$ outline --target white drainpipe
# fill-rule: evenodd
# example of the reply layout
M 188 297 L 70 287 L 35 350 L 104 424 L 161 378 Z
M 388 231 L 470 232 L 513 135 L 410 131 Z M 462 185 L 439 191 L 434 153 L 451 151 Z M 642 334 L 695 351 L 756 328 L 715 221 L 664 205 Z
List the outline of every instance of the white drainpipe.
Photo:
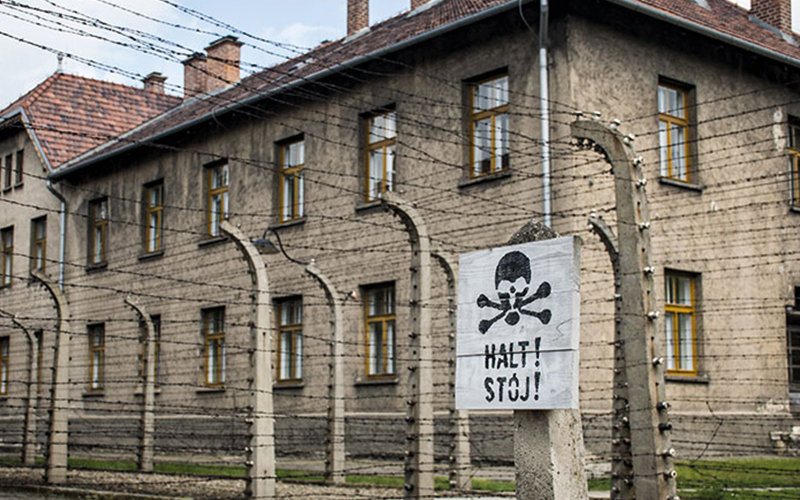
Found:
M 543 221 L 546 226 L 552 227 L 552 204 L 551 171 L 550 130 L 549 105 L 549 86 L 548 57 L 546 45 L 549 9 L 547 0 L 540 0 L 539 58 L 540 93 L 541 115 L 542 186 L 543 192 Z

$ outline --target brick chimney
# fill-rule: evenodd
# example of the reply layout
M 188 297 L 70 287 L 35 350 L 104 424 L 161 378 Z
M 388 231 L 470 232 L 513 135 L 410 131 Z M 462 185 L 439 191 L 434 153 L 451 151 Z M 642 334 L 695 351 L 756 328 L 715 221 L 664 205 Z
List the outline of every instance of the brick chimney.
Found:
M 208 92 L 207 63 L 207 59 L 205 55 L 201 53 L 194 53 L 183 62 L 184 68 L 184 101 L 198 95 Z
M 791 19 L 791 0 L 751 0 L 751 7 L 750 12 L 752 16 L 776 28 L 781 32 L 785 34 L 792 34 Z
M 347 35 L 350 36 L 368 27 L 369 25 L 369 0 L 348 0 L 347 19 Z
M 411 0 L 411 10 L 414 10 L 430 2 L 432 0 Z
M 236 82 L 240 80 L 240 65 L 241 47 L 243 43 L 233 36 L 226 36 L 215 41 L 206 47 L 208 79 L 207 84 L 208 88 L 207 91 L 215 90 Z
M 167 78 L 158 72 L 152 72 L 142 79 L 144 86 L 145 90 L 161 94 L 165 94 L 165 87 L 164 85 Z

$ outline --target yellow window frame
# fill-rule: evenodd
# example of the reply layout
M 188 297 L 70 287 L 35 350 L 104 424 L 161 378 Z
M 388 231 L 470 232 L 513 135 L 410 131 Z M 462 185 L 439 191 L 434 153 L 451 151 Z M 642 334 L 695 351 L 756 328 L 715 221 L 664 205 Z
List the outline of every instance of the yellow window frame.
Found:
M 220 196 L 220 212 L 217 220 L 219 224 L 228 217 L 227 202 L 230 180 L 230 165 L 226 162 L 220 164 L 212 165 L 207 167 L 207 226 L 206 228 L 208 237 L 213 238 L 220 236 L 218 227 L 214 227 L 214 216 L 213 201 L 215 196 Z M 214 173 L 221 169 L 227 169 L 227 174 L 225 177 L 225 184 L 215 188 L 213 187 L 214 179 Z
M 486 83 L 508 77 L 508 73 L 504 73 L 470 83 L 469 88 L 469 172 L 470 178 L 478 178 L 486 176 L 506 170 L 502 165 L 497 165 L 497 155 L 495 150 L 496 144 L 496 121 L 499 116 L 504 115 L 508 115 L 509 110 L 509 106 L 507 102 L 502 105 L 475 113 L 475 93 L 479 86 Z M 475 149 L 476 145 L 475 134 L 475 129 L 476 123 L 488 118 L 490 119 L 491 140 L 490 157 L 490 167 L 489 172 L 477 174 L 475 171 Z M 510 134 L 509 130 L 506 134 Z M 510 137 L 508 141 L 510 145 Z
M 789 123 L 789 152 L 791 171 L 792 204 L 795 206 L 800 206 L 800 123 Z
M 365 311 L 365 344 L 366 348 L 365 367 L 365 373 L 367 378 L 384 378 L 396 376 L 396 361 L 393 372 L 388 372 L 389 354 L 387 335 L 388 330 L 387 326 L 390 322 L 394 324 L 394 341 L 396 341 L 396 324 L 395 305 L 396 301 L 394 285 L 383 285 L 372 287 L 365 289 L 364 299 Z M 370 373 L 370 361 L 373 355 L 371 349 L 370 326 L 374 324 L 380 324 L 382 339 L 382 350 L 380 358 L 381 365 L 377 373 Z M 382 314 L 370 315 L 369 305 L 371 295 L 375 293 L 385 292 L 391 289 L 392 297 L 390 308 L 390 312 Z M 392 351 L 396 351 L 396 346 Z
M 666 297 L 670 294 L 665 295 L 665 313 L 672 313 L 672 335 L 673 355 L 676 368 L 667 370 L 667 374 L 671 375 L 688 376 L 697 376 L 699 372 L 698 369 L 696 311 L 696 277 L 690 274 L 674 272 L 667 272 L 665 276 L 665 292 L 669 282 L 668 277 L 688 279 L 690 284 L 690 305 L 672 303 L 666 302 Z M 690 370 L 680 368 L 681 358 L 683 357 L 682 348 L 680 341 L 679 322 L 679 314 L 690 315 L 691 319 L 691 345 L 692 351 L 691 356 L 693 368 Z M 671 295 L 677 297 L 677 290 L 673 289 Z M 674 279 L 671 283 L 675 283 Z
M 302 300 L 298 298 L 294 299 L 281 300 L 278 304 L 277 319 L 278 317 L 278 347 L 277 351 L 278 355 L 277 366 L 277 380 L 282 381 L 298 381 L 302 380 L 302 376 L 297 375 L 296 355 L 302 356 L 302 352 L 298 353 L 297 341 L 299 336 L 302 336 L 302 311 L 301 314 L 301 323 L 283 323 L 283 309 L 291 305 L 297 307 L 298 303 L 302 306 Z M 289 377 L 282 377 L 283 357 L 283 339 L 286 335 L 290 336 L 291 341 Z
M 91 229 L 89 255 L 91 264 L 100 264 L 106 262 L 107 246 L 108 220 L 109 211 L 108 200 L 104 199 L 96 200 L 91 202 Z M 97 240 L 96 235 L 100 233 L 100 246 L 99 259 L 94 259 L 97 252 L 95 244 Z M 105 207 L 105 216 L 102 218 L 97 217 L 101 207 Z
M 10 337 L 6 336 L 7 337 L 0 337 L 0 396 L 8 396 L 8 391 L 10 368 Z
M 224 312 L 223 308 L 203 310 L 204 336 L 205 351 L 204 360 L 205 364 L 204 371 L 204 382 L 207 387 L 220 387 L 225 385 L 225 341 Z M 214 367 L 213 375 L 210 370 L 210 362 L 212 355 L 212 345 L 218 340 L 219 352 L 219 356 L 218 361 Z M 210 327 L 212 323 L 219 316 L 219 330 L 212 332 Z
M 300 190 L 304 188 L 301 182 L 301 174 L 304 168 L 305 162 L 305 137 L 280 144 L 279 149 L 280 153 L 279 158 L 280 163 L 279 194 L 279 216 L 281 222 L 288 222 L 304 218 L 304 212 L 300 202 L 301 195 Z M 291 146 L 303 144 L 303 162 L 293 165 L 287 165 L 285 160 L 287 151 Z M 288 214 L 284 211 L 286 194 L 284 190 L 284 181 L 287 176 L 292 176 L 293 184 L 293 196 L 291 202 L 292 206 L 291 213 Z
M 88 328 L 89 346 L 88 380 L 90 391 L 102 391 L 104 385 L 105 351 L 105 331 L 103 325 L 93 325 Z M 98 362 L 96 368 L 94 361 L 97 356 Z M 95 384 L 95 377 L 98 382 Z
M 661 144 L 658 146 L 667 148 L 667 178 L 677 181 L 687 183 L 691 182 L 691 165 L 688 112 L 689 102 L 689 93 L 686 88 L 663 83 L 659 83 L 659 87 L 671 90 L 679 93 L 683 101 L 683 117 L 660 112 L 658 114 L 659 121 L 666 123 L 666 144 Z M 684 150 L 685 172 L 685 179 L 678 177 L 674 174 L 672 155 L 672 151 L 674 147 L 674 141 L 672 137 L 672 126 L 683 128 L 684 141 L 683 146 Z
M 46 216 L 32 219 L 31 230 L 31 269 L 43 272 L 45 271 L 46 263 L 46 243 L 47 237 Z M 41 261 L 38 256 L 41 250 Z M 39 236 L 41 232 L 44 236 Z
M 12 226 L 1 230 L 0 233 L 0 245 L 2 245 L 2 269 L 0 269 L 0 276 L 2 279 L 0 282 L 0 288 L 11 286 L 13 281 L 13 264 L 14 242 L 14 228 Z
M 369 141 L 372 136 L 372 127 L 375 119 L 382 116 L 385 117 L 392 114 L 395 114 L 395 126 L 396 128 L 396 111 L 393 109 L 383 112 L 370 115 L 367 119 L 365 125 L 365 139 L 366 147 L 364 163 L 365 167 L 365 200 L 367 203 L 377 201 L 380 194 L 387 191 L 388 177 L 387 166 L 388 148 L 396 145 L 397 142 L 396 129 L 395 130 L 395 136 L 372 142 Z M 380 183 L 378 190 L 378 196 L 372 197 L 370 190 L 371 169 L 370 168 L 370 159 L 372 152 L 382 150 L 382 162 L 383 168 Z
M 145 201 L 146 205 L 144 227 L 145 231 L 144 246 L 144 252 L 147 254 L 159 252 L 163 249 L 162 233 L 163 225 L 163 194 L 163 183 L 159 182 L 145 187 Z M 151 220 L 155 216 L 155 241 L 153 245 L 151 231 Z M 158 205 L 153 205 L 153 193 L 157 190 Z

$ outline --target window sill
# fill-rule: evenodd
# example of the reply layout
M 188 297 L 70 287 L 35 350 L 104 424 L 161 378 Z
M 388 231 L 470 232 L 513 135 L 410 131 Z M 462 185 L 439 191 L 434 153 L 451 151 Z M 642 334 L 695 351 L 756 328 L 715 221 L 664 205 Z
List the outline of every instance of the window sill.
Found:
M 379 208 L 381 207 L 381 203 L 379 199 L 374 201 L 359 203 L 355 206 L 355 212 L 363 212 Z
M 142 397 L 144 396 L 144 392 L 141 388 L 137 388 L 134 393 L 135 398 L 136 397 Z M 155 388 L 154 391 L 154 395 L 158 396 L 159 395 L 161 394 L 161 389 L 159 388 Z
M 108 267 L 108 263 L 106 262 L 103 262 L 95 264 L 90 264 L 85 267 L 86 273 L 90 273 L 106 269 Z
M 389 376 L 372 378 L 368 378 L 364 379 L 360 378 L 355 381 L 355 386 L 367 386 L 390 385 L 395 385 L 399 383 L 399 378 L 396 374 L 392 376 Z
M 659 183 L 672 186 L 679 187 L 685 189 L 702 193 L 705 188 L 703 186 L 670 178 L 661 176 L 659 179 Z
M 82 396 L 84 398 L 95 398 L 104 397 L 104 390 L 89 390 L 91 391 L 84 392 Z
M 208 237 L 198 242 L 198 247 L 203 248 L 203 247 L 212 246 L 222 242 L 229 241 L 225 236 L 217 236 L 215 237 Z
M 482 183 L 494 181 L 511 177 L 511 170 L 507 169 L 505 170 L 489 174 L 485 174 L 479 177 L 469 178 L 463 179 L 459 182 L 458 187 L 463 188 Z
M 148 253 L 144 253 L 139 255 L 138 258 L 139 261 L 145 261 L 150 260 L 157 259 L 164 256 L 164 251 L 163 249 L 158 251 Z
M 293 389 L 299 389 L 305 387 L 304 381 L 300 380 L 288 380 L 284 381 L 279 381 L 274 384 L 273 387 L 274 390 Z
M 306 220 L 306 216 L 301 218 L 295 219 L 287 221 L 277 223 L 269 226 L 268 229 L 272 230 L 273 229 L 280 229 L 288 227 L 299 226 L 305 224 Z
M 7 193 L 11 191 L 12 189 L 12 187 L 10 186 L 6 186 L 8 187 L 3 188 L 3 193 Z
M 227 390 L 225 386 L 207 386 L 209 387 L 204 387 L 196 389 L 196 394 L 206 394 L 223 393 Z
M 800 213 L 800 205 L 790 205 L 790 212 Z
M 25 185 L 22 183 L 18 183 L 13 186 L 15 188 L 13 189 L 18 189 L 23 187 Z
M 706 385 L 710 383 L 710 380 L 707 374 L 691 375 L 675 375 L 669 374 L 665 376 L 666 382 L 684 383 L 691 384 L 701 384 Z

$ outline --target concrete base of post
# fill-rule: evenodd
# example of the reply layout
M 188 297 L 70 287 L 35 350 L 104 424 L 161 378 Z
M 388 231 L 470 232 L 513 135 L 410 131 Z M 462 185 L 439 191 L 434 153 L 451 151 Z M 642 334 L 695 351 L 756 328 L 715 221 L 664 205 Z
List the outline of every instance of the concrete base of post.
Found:
M 515 426 L 514 449 L 516 468 L 516 484 L 517 500 L 545 500 L 584 499 L 588 498 L 587 483 L 583 464 L 585 455 L 580 414 L 579 410 L 552 410 L 548 411 L 514 411 Z

